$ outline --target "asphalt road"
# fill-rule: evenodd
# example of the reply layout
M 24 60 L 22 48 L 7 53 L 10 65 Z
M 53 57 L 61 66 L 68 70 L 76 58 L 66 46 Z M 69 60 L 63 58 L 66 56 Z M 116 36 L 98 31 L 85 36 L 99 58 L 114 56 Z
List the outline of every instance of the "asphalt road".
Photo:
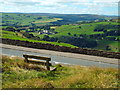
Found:
M 101 57 L 97 56 L 88 55 L 80 54 L 71 53 L 65 52 L 61 52 L 48 50 L 40 49 L 30 48 L 18 46 L 4 44 L 0 43 L 0 47 L 2 48 L 6 48 L 10 49 L 19 50 L 33 52 L 44 54 L 51 55 L 61 56 L 65 57 L 74 58 L 86 60 L 91 61 L 100 62 L 112 64 L 117 64 L 118 66 L 119 62 L 118 64 L 118 59 L 110 58 Z

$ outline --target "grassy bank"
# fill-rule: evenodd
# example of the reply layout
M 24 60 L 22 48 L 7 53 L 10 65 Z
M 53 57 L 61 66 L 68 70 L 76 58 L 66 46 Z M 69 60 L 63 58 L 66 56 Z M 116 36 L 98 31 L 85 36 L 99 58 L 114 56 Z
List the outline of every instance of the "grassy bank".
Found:
M 28 41 L 31 42 L 37 42 L 46 44 L 47 42 L 49 44 L 63 46 L 70 47 L 74 48 L 78 46 L 70 45 L 72 44 L 62 43 L 55 42 L 43 41 L 34 40 L 26 38 L 25 38 L 21 36 L 20 36 L 15 32 L 8 31 L 2 30 L 0 30 L 1 36 L 0 34 L 0 38 L 6 38 L 14 40 Z
M 59 65 L 55 65 L 56 68 L 57 66 L 57 70 L 55 71 L 46 71 L 41 65 L 31 64 L 24 63 L 23 58 L 15 57 L 2 56 L 2 75 L 3 83 L 2 81 L 3 88 L 116 88 L 120 85 L 118 82 L 118 69 L 110 68 L 89 67 L 77 66 L 71 66 Z

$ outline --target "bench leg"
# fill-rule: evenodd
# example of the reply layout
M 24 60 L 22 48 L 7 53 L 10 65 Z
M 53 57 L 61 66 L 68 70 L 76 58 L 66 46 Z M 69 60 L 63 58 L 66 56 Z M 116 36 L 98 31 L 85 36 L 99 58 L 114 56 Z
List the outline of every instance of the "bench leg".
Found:
M 28 59 L 29 58 L 25 57 L 24 61 L 28 63 Z
M 47 70 L 50 70 L 49 61 L 46 61 L 46 66 Z

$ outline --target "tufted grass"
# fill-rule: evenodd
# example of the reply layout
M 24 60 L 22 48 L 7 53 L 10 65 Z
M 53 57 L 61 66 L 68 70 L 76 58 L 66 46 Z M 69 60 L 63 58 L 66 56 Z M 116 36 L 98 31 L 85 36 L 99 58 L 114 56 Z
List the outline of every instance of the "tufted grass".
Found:
M 24 63 L 23 58 L 15 57 L 2 56 L 2 77 L 2 81 L 3 88 L 118 88 L 120 85 L 118 78 L 119 74 L 118 73 L 118 69 L 112 68 L 91 67 L 80 66 L 72 65 L 56 65 L 53 67 L 57 67 L 56 71 L 47 71 L 40 66 L 42 65 L 30 64 Z

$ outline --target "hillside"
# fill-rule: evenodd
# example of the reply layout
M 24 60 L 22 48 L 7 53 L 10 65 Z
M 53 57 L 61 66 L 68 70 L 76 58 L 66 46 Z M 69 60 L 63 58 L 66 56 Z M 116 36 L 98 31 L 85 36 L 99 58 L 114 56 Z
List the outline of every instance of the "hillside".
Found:
M 8 25 L 17 26 L 15 25 L 20 26 L 18 25 L 23 26 L 31 26 L 35 24 L 36 25 L 44 25 L 49 23 L 50 22 L 54 22 L 58 20 L 63 20 L 60 18 L 51 18 L 47 16 L 34 15 L 30 14 L 26 14 L 12 13 L 2 13 L 2 25 L 6 25 L 4 26 Z
M 35 25 L 40 25 L 51 24 L 55 24 L 59 25 L 66 24 L 74 23 L 82 21 L 89 21 L 100 20 L 104 20 L 117 19 L 117 16 L 110 16 L 100 15 L 84 14 L 60 14 L 44 13 L 2 13 L 2 24 L 5 25 L 32 25 L 32 23 L 35 23 Z
M 0 29 L 3 31 L 0 31 L 4 34 L 0 36 L 3 38 L 7 38 L 17 40 L 30 41 L 35 42 L 50 43 L 56 45 L 72 47 L 74 47 L 89 48 L 101 50 L 116 52 L 120 52 L 119 49 L 118 45 L 120 40 L 120 33 L 118 29 L 120 25 L 118 23 L 117 17 L 115 16 L 96 15 L 90 14 L 61 14 L 43 13 L 2 13 L 2 21 L 0 24 Z M 14 33 L 14 37 L 10 37 L 13 35 L 10 35 Z
M 54 32 L 58 32 L 55 34 L 53 34 L 47 35 L 45 38 L 44 34 L 36 34 L 39 32 L 32 32 L 30 33 L 36 36 L 40 36 L 38 37 L 45 39 L 49 41 L 55 40 L 59 40 L 61 42 L 68 43 L 76 46 L 85 48 L 86 47 L 91 48 L 104 50 L 111 51 L 119 52 L 119 48 L 118 46 L 120 39 L 119 34 L 120 36 L 119 29 L 118 31 L 119 26 L 117 22 L 92 22 L 92 23 L 76 24 L 63 25 L 55 27 L 54 28 Z M 84 43 L 85 43 L 84 45 L 80 45 Z M 53 28 L 52 26 L 51 28 Z M 93 44 L 94 42 L 94 46 Z M 87 42 L 84 42 L 85 41 Z
M 62 46 L 71 47 L 73 48 L 76 47 L 76 46 L 65 43 L 49 42 L 47 41 L 41 41 L 29 39 L 25 37 L 20 33 L 11 32 L 11 31 L 0 30 L 0 33 L 3 33 L 1 34 L 0 35 L 0 38 L 3 38 L 15 40 L 26 41 L 33 42 L 37 42 L 45 44 L 49 44 Z

